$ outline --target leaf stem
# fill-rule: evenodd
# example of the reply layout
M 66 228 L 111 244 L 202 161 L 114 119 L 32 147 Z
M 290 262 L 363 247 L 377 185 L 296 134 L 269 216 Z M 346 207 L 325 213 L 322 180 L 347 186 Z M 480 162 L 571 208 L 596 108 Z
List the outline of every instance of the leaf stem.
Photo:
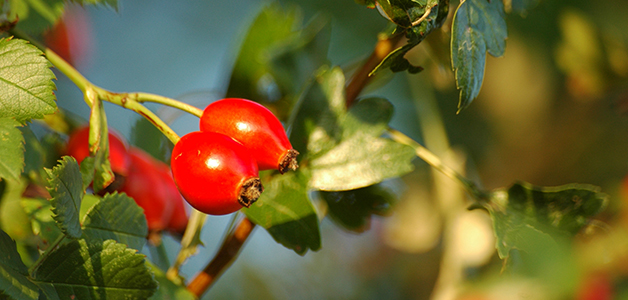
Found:
M 35 274 L 33 274 L 37 269 L 46 259 L 50 254 L 56 250 L 66 237 L 66 234 L 61 234 L 44 252 L 37 260 L 29 269 L 29 274 L 33 277 L 35 277 Z
M 232 232 L 224 240 L 220 248 L 214 257 L 204 269 L 198 274 L 193 279 L 187 286 L 188 290 L 200 298 L 222 274 L 231 264 L 237 257 L 242 247 L 255 227 L 255 224 L 245 217 L 238 224 Z
M 393 140 L 397 142 L 414 148 L 416 155 L 427 163 L 432 167 L 454 180 L 455 180 L 462 184 L 469 194 L 476 200 L 481 203 L 487 198 L 487 193 L 478 188 L 476 184 L 472 181 L 453 169 L 443 164 L 439 157 L 423 146 L 397 130 L 390 128 L 389 127 L 388 132 Z
M 201 230 L 205 222 L 207 215 L 195 209 L 193 209 L 190 216 L 189 221 L 181 241 L 181 248 L 175 260 L 172 265 L 168 270 L 166 275 L 168 279 L 175 282 L 179 281 L 179 270 L 186 260 L 195 253 L 198 246 L 200 243 L 200 236 Z

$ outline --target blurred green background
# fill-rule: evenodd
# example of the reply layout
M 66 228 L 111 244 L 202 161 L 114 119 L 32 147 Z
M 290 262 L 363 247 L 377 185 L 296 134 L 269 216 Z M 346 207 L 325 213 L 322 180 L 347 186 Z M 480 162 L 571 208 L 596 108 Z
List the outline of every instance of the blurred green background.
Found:
M 542 1 L 526 15 L 509 14 L 506 55 L 500 58 L 488 58 L 482 92 L 469 108 L 455 115 L 458 96 L 449 60 L 450 22 L 407 55 L 410 61 L 426 68 L 420 75 L 386 74 L 364 92 L 386 98 L 395 104 L 396 113 L 391 125 L 430 148 L 448 164 L 466 174 L 487 189 L 506 187 L 518 179 L 546 187 L 576 182 L 598 185 L 611 196 L 609 206 L 591 233 L 573 242 L 574 254 L 556 266 L 540 263 L 539 272 L 554 270 L 552 281 L 565 286 L 569 293 L 547 291 L 539 281 L 504 276 L 500 271 L 502 264 L 494 250 L 494 240 L 488 216 L 484 211 L 466 211 L 466 197 L 458 185 L 436 174 L 417 158 L 416 171 L 401 179 L 387 182 L 400 197 L 389 217 L 374 217 L 369 230 L 361 234 L 347 233 L 325 218 L 322 222 L 322 250 L 301 257 L 275 243 L 266 232 L 258 228 L 238 259 L 204 298 L 210 299 L 568 299 L 563 295 L 578 291 L 599 278 L 609 278 L 617 299 L 627 294 L 622 283 L 628 272 L 627 236 L 624 232 L 628 219 L 622 182 L 628 170 L 628 2 L 622 0 L 590 1 Z M 114 91 L 143 91 L 176 98 L 201 107 L 225 94 L 231 69 L 249 24 L 267 1 L 240 0 L 226 1 L 120 1 L 119 11 L 101 7 L 72 8 L 86 11 L 87 52 L 77 64 L 80 71 L 95 84 Z M 387 21 L 375 11 L 348 0 L 321 0 L 317 1 L 282 1 L 283 6 L 301 6 L 304 21 L 320 13 L 330 16 L 331 27 L 330 62 L 350 71 L 369 55 Z M 182 270 L 190 278 L 214 253 L 230 217 L 209 217 L 202 236 L 205 247 Z M 58 106 L 85 117 L 90 113 L 79 90 L 59 74 Z M 109 124 L 127 137 L 138 115 L 107 104 Z M 199 128 L 195 117 L 184 116 L 175 120 L 172 127 L 181 135 Z M 171 257 L 175 256 L 176 242 L 167 239 Z M 161 115 L 174 116 L 171 111 L 157 110 Z

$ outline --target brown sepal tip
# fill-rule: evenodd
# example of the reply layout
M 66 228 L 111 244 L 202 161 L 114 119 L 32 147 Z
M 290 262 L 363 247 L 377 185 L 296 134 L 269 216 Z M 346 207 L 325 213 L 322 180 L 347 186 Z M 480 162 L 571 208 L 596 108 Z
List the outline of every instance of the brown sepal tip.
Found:
M 289 170 L 295 171 L 298 167 L 297 157 L 299 154 L 299 152 L 293 149 L 289 149 L 286 153 L 282 158 L 279 164 L 278 169 L 281 174 L 283 174 Z
M 242 185 L 238 199 L 238 202 L 243 206 L 249 208 L 260 196 L 263 191 L 263 187 L 259 178 L 258 177 L 254 177 L 246 180 Z

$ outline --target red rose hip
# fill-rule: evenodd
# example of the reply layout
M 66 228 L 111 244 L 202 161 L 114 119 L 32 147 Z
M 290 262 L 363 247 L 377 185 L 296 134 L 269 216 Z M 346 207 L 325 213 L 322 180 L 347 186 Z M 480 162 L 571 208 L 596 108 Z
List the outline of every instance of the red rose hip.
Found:
M 126 176 L 129 169 L 130 161 L 127 152 L 127 146 L 122 137 L 115 133 L 113 130 L 109 129 L 108 133 L 109 143 L 109 155 L 112 171 L 118 174 Z M 71 133 L 67 146 L 67 155 L 73 156 L 79 164 L 87 157 L 90 156 L 89 145 L 89 126 L 85 126 Z
M 272 112 L 260 104 L 246 99 L 230 98 L 217 101 L 207 106 L 202 115 L 200 122 L 200 131 L 215 132 L 229 136 L 241 143 L 246 147 L 257 162 L 259 170 L 265 170 L 276 169 L 283 173 L 290 169 L 295 170 L 298 166 L 296 160 L 298 152 L 293 149 L 282 125 Z
M 168 193 L 167 186 L 164 182 L 158 166 L 161 162 L 155 159 L 147 153 L 140 149 L 131 147 L 128 152 L 131 162 L 131 166 L 124 184 L 120 190 L 135 200 L 138 206 L 142 207 L 148 224 L 149 231 L 160 231 L 166 229 L 170 221 L 173 211 L 174 203 L 167 198 Z
M 225 135 L 213 132 L 204 132 L 199 131 L 189 133 L 182 137 L 173 150 L 171 160 L 172 173 L 179 190 L 188 203 L 201 212 L 214 215 L 222 215 L 234 212 L 243 207 L 248 207 L 258 199 L 263 189 L 258 176 L 258 167 L 254 159 L 249 153 L 248 149 L 233 139 Z

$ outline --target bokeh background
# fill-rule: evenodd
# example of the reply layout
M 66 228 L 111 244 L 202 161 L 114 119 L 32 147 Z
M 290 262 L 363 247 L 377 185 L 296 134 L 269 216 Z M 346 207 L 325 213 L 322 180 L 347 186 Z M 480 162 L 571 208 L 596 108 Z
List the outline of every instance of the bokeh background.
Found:
M 448 164 L 465 173 L 486 189 L 505 187 L 520 179 L 544 187 L 576 182 L 594 184 L 610 195 L 610 202 L 593 234 L 578 241 L 575 261 L 577 275 L 567 276 L 570 266 L 557 276 L 578 291 L 604 278 L 613 278 L 607 286 L 618 298 L 627 295 L 622 283 L 628 271 L 628 249 L 624 228 L 628 223 L 623 182 L 628 170 L 628 3 L 622 0 L 590 1 L 543 1 L 525 15 L 509 14 L 507 18 L 509 32 L 505 57 L 488 58 L 484 83 L 480 95 L 469 108 L 456 115 L 458 97 L 449 59 L 450 22 L 407 55 L 409 60 L 426 68 L 420 75 L 385 74 L 364 92 L 384 97 L 395 103 L 396 113 L 391 125 L 430 148 Z M 415 172 L 388 183 L 399 196 L 390 216 L 373 218 L 370 229 L 360 234 L 345 232 L 328 219 L 322 219 L 322 249 L 302 257 L 276 243 L 266 232 L 258 227 L 233 265 L 206 295 L 208 299 L 552 299 L 553 292 L 539 289 L 536 280 L 504 280 L 500 274 L 502 264 L 495 252 L 490 220 L 484 211 L 466 211 L 467 198 L 458 185 L 437 174 L 417 158 Z M 113 91 L 143 91 L 180 99 L 201 108 L 225 94 L 231 70 L 247 29 L 258 11 L 269 2 L 248 0 L 216 1 L 119 0 L 119 11 L 104 7 L 72 7 L 82 53 L 76 60 L 77 68 L 93 83 Z M 348 0 L 321 0 L 313 1 L 281 1 L 283 6 L 299 5 L 305 21 L 320 13 L 330 16 L 332 27 L 329 60 L 349 71 L 370 54 L 387 22 L 379 13 Z M 209 217 L 201 238 L 206 245 L 182 270 L 189 279 L 210 259 L 221 239 L 230 217 Z M 90 114 L 79 90 L 58 73 L 58 106 L 86 118 Z M 138 116 L 132 112 L 106 104 L 109 125 L 127 137 Z M 181 135 L 198 129 L 198 121 L 192 116 L 178 116 L 157 106 L 148 106 L 172 121 L 174 130 Z M 176 255 L 176 241 L 166 238 L 170 257 Z

